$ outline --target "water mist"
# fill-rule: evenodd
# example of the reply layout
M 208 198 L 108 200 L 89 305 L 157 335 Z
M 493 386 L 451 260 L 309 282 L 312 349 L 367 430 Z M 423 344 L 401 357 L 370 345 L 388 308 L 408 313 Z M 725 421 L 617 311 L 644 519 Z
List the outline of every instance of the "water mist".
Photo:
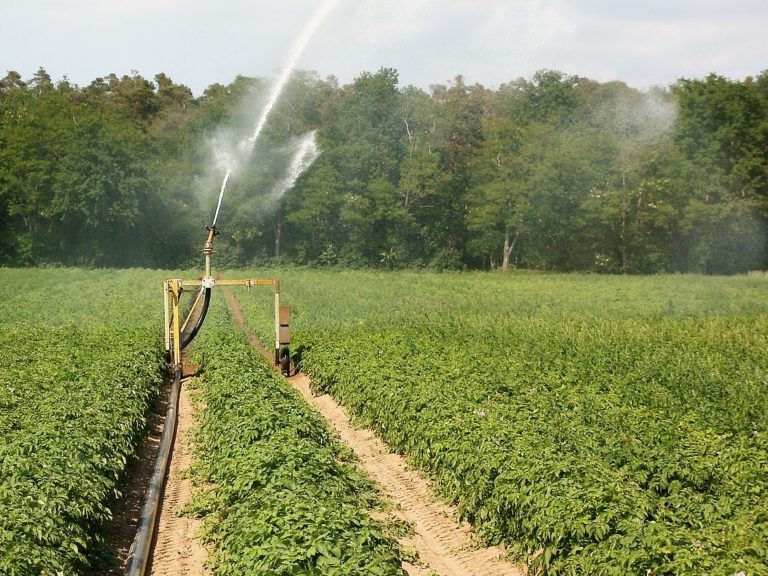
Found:
M 217 206 L 212 225 L 215 226 L 227 183 L 238 160 L 242 161 L 248 157 L 264 127 L 273 108 L 289 79 L 308 43 L 327 14 L 339 0 L 327 0 L 317 11 L 302 32 L 291 53 L 289 60 L 271 89 L 268 100 L 259 117 L 250 136 L 239 145 L 237 159 L 231 157 L 224 163 L 225 172 L 218 199 Z M 314 133 L 311 139 L 314 143 Z
M 316 132 L 312 131 L 302 137 L 297 144 L 295 153 L 294 153 L 285 178 L 281 179 L 275 186 L 270 195 L 271 200 L 277 200 L 287 191 L 291 189 L 301 174 L 312 165 L 319 155 L 319 150 L 316 143 Z

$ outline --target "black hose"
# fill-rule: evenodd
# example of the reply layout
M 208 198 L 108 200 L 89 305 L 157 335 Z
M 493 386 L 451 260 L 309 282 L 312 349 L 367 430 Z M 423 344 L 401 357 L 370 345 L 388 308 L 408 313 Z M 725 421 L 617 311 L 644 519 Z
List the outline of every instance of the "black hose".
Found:
M 201 311 L 200 311 L 194 326 L 192 330 L 181 335 L 181 339 L 180 344 L 181 348 L 185 348 L 195 337 L 199 331 L 205 319 L 211 299 L 211 288 L 204 288 L 204 297 Z M 188 323 L 189 319 L 195 311 L 193 307 L 184 325 Z
M 171 451 L 175 436 L 178 412 L 178 406 L 181 384 L 181 369 L 177 368 L 174 373 L 164 427 L 155 461 L 154 469 L 142 508 L 136 535 L 130 549 L 125 576 L 144 576 L 147 572 L 150 552 L 157 522 L 158 510 L 170 459 Z

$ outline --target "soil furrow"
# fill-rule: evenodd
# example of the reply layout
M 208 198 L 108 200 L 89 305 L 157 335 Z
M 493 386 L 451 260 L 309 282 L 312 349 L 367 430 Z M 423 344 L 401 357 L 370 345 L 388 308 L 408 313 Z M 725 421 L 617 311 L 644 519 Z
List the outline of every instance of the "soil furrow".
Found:
M 525 570 L 502 558 L 504 551 L 501 547 L 486 547 L 479 544 L 468 524 L 455 522 L 456 511 L 448 505 L 436 500 L 431 490 L 429 482 L 416 471 L 409 468 L 401 456 L 389 451 L 387 447 L 371 430 L 354 427 L 345 409 L 328 395 L 315 396 L 310 389 L 310 379 L 305 375 L 299 374 L 287 379 L 293 387 L 326 418 L 341 440 L 347 444 L 358 457 L 361 467 L 380 488 L 387 499 L 393 506 L 393 514 L 397 520 L 405 522 L 413 527 L 413 533 L 401 539 L 402 548 L 413 551 L 414 562 L 405 562 L 404 566 L 410 576 L 424 576 L 438 574 L 442 576 L 524 576 Z M 252 344 L 270 360 L 270 351 L 265 350 L 256 337 L 248 332 L 240 306 L 230 291 L 224 290 L 228 304 L 237 322 L 246 332 Z
M 191 434 L 194 423 L 194 408 L 187 385 L 188 379 L 183 379 L 179 401 L 177 431 L 162 503 L 150 572 L 151 576 L 207 576 L 209 573 L 204 566 L 206 551 L 198 535 L 202 521 L 188 516 L 180 514 L 192 497 L 193 489 L 192 483 L 186 473 L 192 463 L 193 451 Z
M 409 469 L 401 456 L 387 451 L 386 445 L 370 431 L 353 427 L 344 409 L 328 395 L 316 396 L 311 392 L 307 376 L 300 374 L 288 379 L 308 402 L 314 406 L 325 416 L 339 436 L 357 455 L 365 472 L 378 484 L 387 498 L 395 507 L 395 515 L 413 526 L 414 533 L 406 544 L 415 548 L 420 563 L 409 574 L 428 574 L 430 570 L 436 571 L 442 576 L 521 576 L 525 571 L 500 557 L 505 551 L 500 547 L 487 547 L 480 545 L 474 537 L 471 528 L 465 523 L 460 524 L 453 520 L 457 513 L 450 506 L 436 501 L 427 481 L 417 471 Z

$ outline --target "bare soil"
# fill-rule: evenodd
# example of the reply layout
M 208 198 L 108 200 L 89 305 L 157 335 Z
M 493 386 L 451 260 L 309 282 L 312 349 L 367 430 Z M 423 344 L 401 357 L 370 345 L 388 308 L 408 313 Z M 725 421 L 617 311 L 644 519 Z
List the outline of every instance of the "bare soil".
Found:
M 347 444 L 359 458 L 360 466 L 379 487 L 392 506 L 392 515 L 399 524 L 406 524 L 414 529 L 400 540 L 403 549 L 409 552 L 410 561 L 403 564 L 409 576 L 524 576 L 525 570 L 503 558 L 504 549 L 500 547 L 488 547 L 480 544 L 468 524 L 456 522 L 457 510 L 435 498 L 430 486 L 430 482 L 415 470 L 409 468 L 401 456 L 392 452 L 371 430 L 355 427 L 345 409 L 328 395 L 315 396 L 311 391 L 309 378 L 301 373 L 287 379 L 295 389 L 326 418 L 341 440 Z M 240 306 L 231 292 L 224 290 L 228 304 L 237 322 L 247 333 L 250 341 L 269 360 L 274 359 L 253 334 L 248 333 Z
M 154 576 L 206 576 L 211 573 L 205 568 L 206 551 L 198 535 L 202 524 L 202 520 L 181 514 L 189 502 L 193 493 L 193 486 L 187 472 L 193 461 L 193 452 L 192 431 L 195 419 L 195 408 L 188 385 L 189 377 L 182 378 L 178 410 L 178 417 L 175 441 L 162 501 L 151 563 L 150 574 Z

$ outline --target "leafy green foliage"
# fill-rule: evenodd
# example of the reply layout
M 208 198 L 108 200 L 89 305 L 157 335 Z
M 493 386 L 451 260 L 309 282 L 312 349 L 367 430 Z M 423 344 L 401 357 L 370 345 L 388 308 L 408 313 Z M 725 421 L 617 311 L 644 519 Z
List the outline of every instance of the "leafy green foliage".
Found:
M 110 508 L 121 490 L 124 468 L 145 431 L 148 407 L 158 393 L 162 374 L 161 341 L 155 324 L 146 316 L 152 306 L 151 287 L 143 290 L 138 278 L 152 279 L 148 273 L 99 274 L 70 270 L 48 271 L 34 270 L 16 271 L 0 270 L 0 296 L 6 306 L 0 331 L 0 356 L 3 362 L 0 380 L 0 573 L 13 575 L 78 574 L 103 556 L 99 529 L 112 515 Z
M 195 360 L 202 368 L 202 374 L 196 381 L 205 404 L 196 443 L 197 456 L 196 477 L 205 487 L 197 497 L 192 509 L 206 518 L 204 537 L 212 546 L 212 565 L 216 575 L 345 574 L 402 575 L 397 546 L 367 514 L 378 501 L 372 487 L 354 468 L 350 455 L 340 447 L 321 418 L 292 390 L 234 328 L 219 300 L 195 346 Z
M 432 476 L 436 486 L 490 542 L 504 541 L 534 574 L 764 574 L 768 569 L 768 397 L 767 364 L 768 302 L 763 278 L 664 277 L 637 279 L 574 276 L 326 273 L 283 272 L 284 295 L 296 312 L 293 322 L 303 369 L 312 376 L 316 390 L 331 393 L 394 448 Z M 267 323 L 254 327 L 268 336 Z M 249 297 L 242 304 L 256 308 Z
M 230 180 L 222 210 L 220 247 L 228 246 L 232 265 L 279 259 L 305 264 L 387 268 L 432 267 L 518 268 L 619 273 L 694 272 L 732 274 L 768 267 L 768 73 L 738 82 L 713 75 L 642 93 L 619 82 L 603 83 L 546 69 L 491 90 L 459 77 L 426 92 L 412 86 L 400 87 L 397 70 L 383 68 L 374 73 L 364 71 L 349 85 L 297 70 L 280 97 L 251 157 Z M 213 157 L 212 142 L 235 144 L 248 136 L 270 87 L 267 79 L 238 76 L 229 85 L 212 84 L 199 98 L 161 73 L 152 82 L 137 75 L 99 77 L 86 87 L 52 81 L 43 68 L 27 82 L 11 71 L 0 82 L 0 265 L 56 264 L 100 266 L 180 266 L 199 252 L 194 240 L 213 209 L 223 174 Z M 298 136 L 316 130 L 321 156 L 284 196 L 269 193 L 283 177 Z

